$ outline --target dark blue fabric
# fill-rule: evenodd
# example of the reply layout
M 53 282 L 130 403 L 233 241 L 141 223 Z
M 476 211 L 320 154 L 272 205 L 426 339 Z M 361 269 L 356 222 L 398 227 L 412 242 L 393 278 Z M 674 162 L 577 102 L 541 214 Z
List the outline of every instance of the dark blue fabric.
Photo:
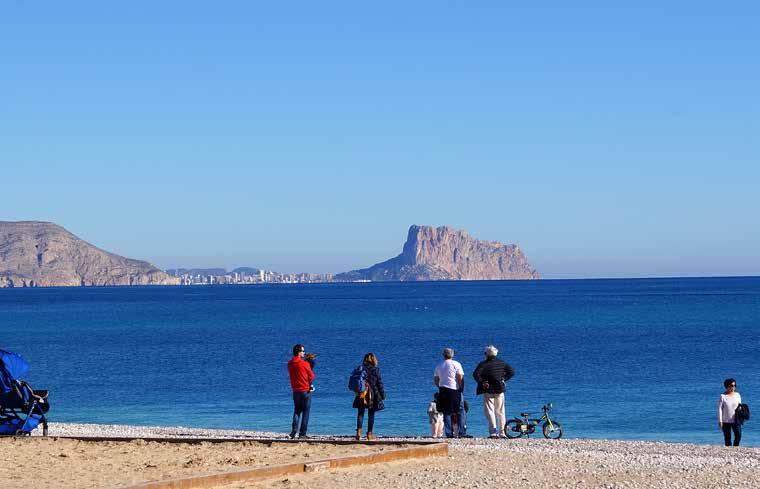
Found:
M 359 394 L 364 392 L 367 376 L 367 371 L 364 366 L 365 365 L 360 365 L 353 370 L 349 378 L 348 388 L 355 393 Z
M 19 379 L 27 373 L 30 367 L 20 355 L 10 352 L 4 350 L 0 350 L 0 394 L 8 394 L 15 390 L 13 385 L 14 381 Z
M 369 408 L 368 411 L 368 421 L 367 432 L 373 432 L 375 417 L 376 410 Z M 363 421 L 364 417 L 365 407 L 359 407 L 357 415 L 357 430 L 361 429 L 363 425 Z
M 25 420 L 20 417 L 13 417 L 0 420 L 0 435 L 11 435 L 16 434 L 20 429 L 28 433 L 35 429 L 40 424 L 42 417 L 36 414 L 32 414 Z
M 294 436 L 297 432 L 302 436 L 306 435 L 308 427 L 311 401 L 311 392 L 293 392 L 294 410 L 292 422 L 291 436 Z
M 20 355 L 0 349 L 0 434 L 6 435 L 21 432 L 30 433 L 44 420 L 42 408 L 33 401 L 33 391 L 27 385 L 18 381 L 29 371 L 29 365 Z
M 0 350 L 0 356 L 7 372 L 14 379 L 19 379 L 28 374 L 29 366 L 25 360 L 18 354 L 2 350 Z

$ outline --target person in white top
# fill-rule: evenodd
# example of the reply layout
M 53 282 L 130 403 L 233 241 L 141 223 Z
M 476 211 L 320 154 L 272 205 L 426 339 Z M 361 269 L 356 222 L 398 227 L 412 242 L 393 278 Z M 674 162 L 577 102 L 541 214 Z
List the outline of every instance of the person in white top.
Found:
M 443 356 L 444 360 L 435 368 L 434 375 L 434 383 L 439 389 L 439 395 L 437 405 L 438 411 L 443 413 L 445 434 L 447 438 L 452 438 L 454 435 L 452 427 L 452 414 L 456 414 L 459 420 L 465 420 L 464 406 L 462 402 L 462 396 L 464 373 L 462 366 L 458 361 L 453 360 L 454 350 L 446 347 L 443 351 Z M 466 424 L 462 422 L 458 422 L 458 434 L 460 438 L 471 437 L 466 434 Z
M 723 432 L 725 446 L 732 446 L 731 439 L 731 434 L 733 431 L 733 446 L 739 446 L 741 439 L 741 423 L 736 419 L 735 414 L 738 405 L 742 402 L 740 394 L 736 390 L 736 382 L 734 378 L 729 378 L 724 381 L 724 385 L 726 392 L 720 395 L 717 408 L 719 425 Z

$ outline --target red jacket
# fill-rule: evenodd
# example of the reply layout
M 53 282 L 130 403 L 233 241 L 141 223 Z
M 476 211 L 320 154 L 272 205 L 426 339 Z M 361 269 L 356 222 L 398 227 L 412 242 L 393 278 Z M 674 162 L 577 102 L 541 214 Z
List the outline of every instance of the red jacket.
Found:
M 291 387 L 293 392 L 308 392 L 310 389 L 310 383 L 316 378 L 309 363 L 297 356 L 295 356 L 289 361 L 287 366 L 290 378 Z

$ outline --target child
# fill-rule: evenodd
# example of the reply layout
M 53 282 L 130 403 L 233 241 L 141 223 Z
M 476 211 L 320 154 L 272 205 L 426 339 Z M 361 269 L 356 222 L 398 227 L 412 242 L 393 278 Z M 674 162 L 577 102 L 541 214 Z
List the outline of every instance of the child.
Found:
M 309 363 L 312 370 L 314 369 L 316 362 L 317 355 L 313 352 L 305 353 L 304 360 Z M 315 389 L 313 382 L 310 382 L 310 387 L 309 392 L 313 392 Z
M 443 414 L 437 410 L 438 393 L 435 393 L 433 399 L 429 405 L 427 411 L 431 428 L 431 436 L 434 438 L 442 438 L 443 434 L 444 425 L 443 418 Z

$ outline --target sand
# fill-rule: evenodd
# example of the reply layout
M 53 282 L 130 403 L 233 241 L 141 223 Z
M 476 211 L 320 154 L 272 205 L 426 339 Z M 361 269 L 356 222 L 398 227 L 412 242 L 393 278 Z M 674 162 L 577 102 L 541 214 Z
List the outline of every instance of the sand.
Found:
M 257 484 L 234 484 L 219 489 L 290 488 L 331 489 L 443 488 L 523 488 L 527 489 L 584 488 L 608 489 L 679 488 L 760 488 L 760 449 L 658 443 L 593 440 L 456 440 L 451 444 L 449 457 L 407 461 L 277 479 Z
M 85 489 L 122 487 L 152 480 L 160 480 L 313 460 L 329 457 L 351 455 L 389 448 L 380 446 L 372 447 L 357 445 L 323 446 L 316 447 L 301 443 L 294 444 L 282 443 L 267 444 L 249 441 L 237 441 L 226 443 L 204 443 L 197 444 L 148 442 L 141 440 L 126 442 L 98 442 L 53 438 L 30 437 L 21 439 L 11 438 L 0 438 L 0 489 Z
M 218 489 L 288 488 L 338 489 L 439 488 L 515 488 L 538 489 L 561 488 L 630 489 L 659 488 L 760 488 L 760 448 L 731 448 L 685 444 L 566 439 L 555 441 L 539 439 L 503 440 L 474 439 L 470 440 L 451 440 L 449 457 L 398 462 L 278 478 L 258 483 L 232 484 Z M 33 437 L 24 439 L 0 439 L 0 489 L 54 488 L 58 489 L 111 488 L 152 480 L 213 473 L 365 453 L 370 450 L 393 449 L 397 446 L 378 446 L 274 443 L 271 448 L 265 443 L 246 441 L 218 444 L 180 444 L 145 442 L 88 442 L 50 438 Z M 51 435 L 102 436 L 186 437 L 282 438 L 284 434 L 226 430 L 94 425 L 52 424 Z M 318 440 L 330 441 L 333 437 L 319 435 Z M 396 439 L 399 444 L 415 439 Z

